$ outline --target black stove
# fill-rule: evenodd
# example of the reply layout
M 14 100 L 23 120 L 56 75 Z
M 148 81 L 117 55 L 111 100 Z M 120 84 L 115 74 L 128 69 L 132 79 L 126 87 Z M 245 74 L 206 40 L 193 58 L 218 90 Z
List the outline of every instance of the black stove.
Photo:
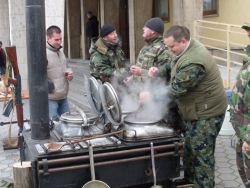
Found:
M 119 100 L 111 85 L 108 82 L 102 85 L 94 79 L 85 77 L 85 84 L 89 101 L 94 112 L 97 116 L 88 115 L 82 110 L 75 108 L 77 111 L 62 115 L 59 122 L 53 122 L 51 125 L 50 138 L 46 140 L 32 140 L 29 131 L 24 131 L 24 135 L 26 146 L 25 151 L 26 159 L 32 162 L 34 185 L 35 188 L 80 188 L 91 180 L 89 149 L 89 144 L 93 145 L 93 153 L 95 173 L 95 179 L 105 182 L 112 188 L 130 187 L 131 186 L 138 187 L 143 184 L 147 187 L 151 187 L 154 181 L 151 160 L 150 143 L 154 144 L 156 172 L 157 181 L 162 183 L 164 188 L 168 187 L 170 179 L 175 178 L 180 176 L 180 156 L 183 145 L 183 138 L 168 126 L 166 122 L 162 121 L 153 122 L 148 124 L 124 124 L 122 116 L 122 110 L 119 104 Z M 58 152 L 50 152 L 46 147 L 49 142 L 62 142 L 89 137 L 122 129 L 124 132 L 120 134 L 101 138 L 97 138 L 65 146 Z M 142 127 L 149 130 L 149 126 L 155 130 L 145 134 L 141 132 Z M 134 134 L 131 135 L 131 129 Z
M 152 141 L 154 145 L 155 155 L 156 172 L 157 181 L 167 181 L 172 178 L 180 177 L 180 150 L 182 146 L 181 137 L 175 136 L 174 137 L 164 138 L 146 141 L 129 142 L 123 141 L 119 144 L 114 143 L 113 145 L 94 147 L 95 172 L 97 180 L 101 180 L 108 184 L 112 188 L 126 187 L 148 183 L 153 181 L 150 150 L 150 144 Z M 89 160 L 88 149 L 81 146 L 74 146 L 69 150 L 56 153 L 39 154 L 36 149 L 36 145 L 57 141 L 56 137 L 51 131 L 51 138 L 47 140 L 37 141 L 30 139 L 30 133 L 25 131 L 24 136 L 26 143 L 26 159 L 32 162 L 33 171 L 35 182 L 33 187 L 48 188 L 61 188 L 65 187 L 72 188 L 78 188 L 83 186 L 86 182 L 91 181 L 91 176 Z

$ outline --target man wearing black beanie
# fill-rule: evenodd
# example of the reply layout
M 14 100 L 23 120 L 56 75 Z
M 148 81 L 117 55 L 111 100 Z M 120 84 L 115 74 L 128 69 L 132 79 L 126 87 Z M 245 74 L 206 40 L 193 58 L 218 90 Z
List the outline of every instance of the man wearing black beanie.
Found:
M 126 84 L 135 86 L 130 88 L 136 88 L 140 89 L 140 82 L 144 82 L 148 76 L 148 72 L 151 67 L 158 67 L 157 76 L 166 79 L 166 83 L 170 80 L 171 67 L 170 65 L 172 60 L 172 56 L 165 44 L 163 39 L 164 25 L 163 21 L 159 17 L 155 17 L 148 20 L 145 24 L 143 28 L 143 36 L 145 40 L 146 44 L 141 50 L 138 56 L 136 64 L 137 65 L 131 66 L 130 71 L 133 75 L 126 79 L 125 85 Z
M 143 36 L 145 40 L 146 44 L 145 45 L 141 50 L 138 56 L 136 64 L 137 65 L 131 66 L 130 70 L 133 75 L 127 79 L 126 80 L 126 84 L 130 84 L 132 82 L 137 84 L 138 86 L 138 82 L 145 81 L 145 79 L 147 79 L 148 74 L 148 70 L 152 67 L 157 67 L 158 69 L 157 76 L 166 78 L 166 82 L 168 82 L 170 78 L 171 68 L 170 64 L 172 59 L 172 56 L 168 49 L 164 43 L 163 39 L 164 25 L 163 21 L 159 17 L 155 17 L 148 20 L 145 24 L 143 28 Z
M 163 36 L 164 28 L 164 24 L 160 17 L 156 17 L 148 20 L 145 24 L 143 28 L 143 36 L 145 40 L 146 44 L 144 46 L 140 51 L 137 60 L 136 65 L 131 66 L 130 71 L 133 75 L 127 78 L 125 82 L 129 87 L 131 92 L 135 96 L 139 96 L 140 92 L 144 91 L 146 84 L 146 89 L 151 91 L 153 94 L 158 88 L 160 83 L 166 84 L 170 81 L 171 73 L 171 68 L 172 54 L 169 52 L 167 47 L 164 42 Z M 169 113 L 165 116 L 168 121 L 169 125 L 179 125 L 173 128 L 177 130 L 183 123 L 178 113 L 176 103 L 172 100 L 168 105 L 169 109 Z M 149 78 L 148 74 L 151 67 L 154 67 L 156 70 L 151 77 L 156 77 L 158 78 L 150 79 Z M 148 79 L 151 80 L 149 85 Z M 151 81 L 154 80 L 154 82 Z
M 103 25 L 100 31 L 100 38 L 96 38 L 92 40 L 92 44 L 90 49 L 89 52 L 91 55 L 89 66 L 90 70 L 90 75 L 96 78 L 96 79 L 100 79 L 103 82 L 107 82 L 105 81 L 111 82 L 111 78 L 115 77 L 123 83 L 123 79 L 129 75 L 129 68 L 125 68 L 125 55 L 120 46 L 119 43 L 118 36 L 115 27 L 109 24 L 104 24 L 106 25 Z

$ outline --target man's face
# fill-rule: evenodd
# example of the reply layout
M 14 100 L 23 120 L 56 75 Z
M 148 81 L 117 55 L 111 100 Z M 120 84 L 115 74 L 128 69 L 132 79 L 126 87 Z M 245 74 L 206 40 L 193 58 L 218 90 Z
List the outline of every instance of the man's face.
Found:
M 87 14 L 88 19 L 91 18 L 91 15 L 89 14 Z
M 184 51 L 188 43 L 189 42 L 185 39 L 184 38 L 179 42 L 174 41 L 174 38 L 171 36 L 167 38 L 164 38 L 164 41 L 167 46 L 168 46 L 168 50 L 173 53 L 174 56 L 178 56 L 179 55 Z
M 111 33 L 104 37 L 103 38 L 105 41 L 116 44 L 118 41 L 118 36 L 116 32 L 116 30 L 112 32 Z
M 249 38 L 250 40 L 250 28 L 249 30 L 245 30 L 247 31 L 247 35 Z
M 61 46 L 62 40 L 62 34 L 61 33 L 59 34 L 54 32 L 52 36 L 51 37 L 47 36 L 47 40 L 49 44 L 55 48 L 59 48 Z
M 145 26 L 143 28 L 143 35 L 142 35 L 145 39 L 149 39 L 153 37 L 154 31 L 153 31 Z

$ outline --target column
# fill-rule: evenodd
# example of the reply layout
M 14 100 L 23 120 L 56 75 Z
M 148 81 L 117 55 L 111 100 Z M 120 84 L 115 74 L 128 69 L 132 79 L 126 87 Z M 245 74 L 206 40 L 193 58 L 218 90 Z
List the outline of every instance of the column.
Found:
M 189 1 L 183 0 L 174 0 L 173 3 L 174 16 L 173 17 L 173 25 L 181 25 L 185 26 L 190 29 L 191 36 L 193 36 L 194 30 L 194 20 L 202 20 L 203 18 L 203 0 L 187 0 Z
M 0 41 L 2 41 L 3 45 L 2 47 L 5 48 L 3 47 L 9 46 L 10 31 L 9 26 L 9 11 L 8 0 L 1 0 L 0 3 L 0 24 L 1 22 L 0 27 Z
M 17 0 L 9 0 L 9 14 L 10 34 L 10 45 L 15 45 L 16 47 L 17 54 L 17 58 L 20 74 L 21 75 L 22 89 L 27 89 L 28 87 L 27 65 L 27 55 L 26 36 L 26 32 L 25 11 L 25 0 L 15 1 Z

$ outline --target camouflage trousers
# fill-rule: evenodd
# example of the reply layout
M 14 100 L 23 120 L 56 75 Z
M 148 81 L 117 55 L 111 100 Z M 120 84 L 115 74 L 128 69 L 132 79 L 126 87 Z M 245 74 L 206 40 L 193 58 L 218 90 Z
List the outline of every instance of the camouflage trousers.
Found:
M 245 154 L 242 150 L 242 147 L 243 143 L 241 139 L 238 139 L 238 141 L 236 147 L 236 162 L 239 174 L 242 180 L 246 187 L 246 188 L 250 188 L 250 156 Z
M 214 155 L 216 142 L 216 138 L 220 130 L 225 117 L 225 113 L 213 118 L 205 120 L 193 121 L 186 121 L 186 129 L 184 135 L 185 151 L 185 155 L 183 159 L 186 168 L 184 174 L 185 179 L 193 183 L 196 188 L 213 188 L 215 185 L 214 179 L 215 175 L 215 160 Z

